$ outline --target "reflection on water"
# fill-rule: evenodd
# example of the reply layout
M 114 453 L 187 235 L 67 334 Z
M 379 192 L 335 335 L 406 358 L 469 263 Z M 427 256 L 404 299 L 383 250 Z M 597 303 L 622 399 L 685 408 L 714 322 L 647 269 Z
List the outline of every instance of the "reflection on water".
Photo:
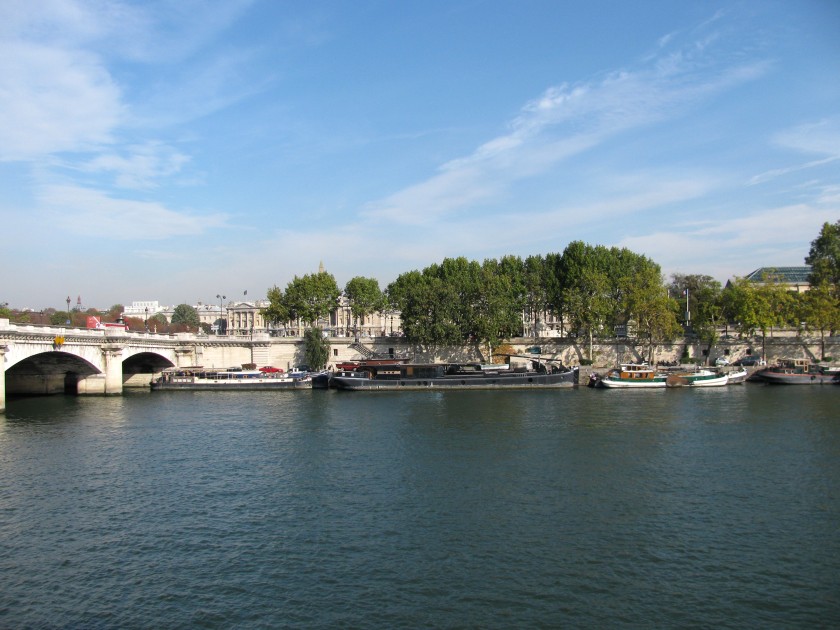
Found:
M 0 627 L 297 626 L 688 626 L 837 626 L 840 622 L 840 535 L 840 428 L 836 412 L 840 388 L 778 388 L 747 385 L 703 390 L 599 391 L 349 393 L 345 392 L 145 392 L 116 397 L 48 397 L 10 401 L 0 435 Z

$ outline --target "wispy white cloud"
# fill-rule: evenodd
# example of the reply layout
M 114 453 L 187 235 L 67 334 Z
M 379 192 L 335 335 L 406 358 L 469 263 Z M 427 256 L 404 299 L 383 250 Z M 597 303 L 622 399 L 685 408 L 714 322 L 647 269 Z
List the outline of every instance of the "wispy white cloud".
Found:
M 661 230 L 622 239 L 618 245 L 649 256 L 661 264 L 665 272 L 704 273 L 723 280 L 734 275 L 745 275 L 756 268 L 765 265 L 803 265 L 808 245 L 818 232 L 823 222 L 836 220 L 836 209 L 806 204 L 800 204 L 754 211 L 746 215 L 727 219 L 674 224 L 667 230 Z
M 221 213 L 199 215 L 173 211 L 160 203 L 113 198 L 99 191 L 75 186 L 48 186 L 40 194 L 39 202 L 50 218 L 50 223 L 69 232 L 86 236 L 122 240 L 158 240 L 178 236 L 195 236 L 227 225 L 227 217 Z
M 700 42 L 694 42 L 680 50 L 658 57 L 639 69 L 614 72 L 598 80 L 576 85 L 565 85 L 549 88 L 538 98 L 524 105 L 519 114 L 509 124 L 510 131 L 483 144 L 469 155 L 443 164 L 436 175 L 368 206 L 364 212 L 367 217 L 409 224 L 423 223 L 455 211 L 473 207 L 504 194 L 514 182 L 546 172 L 562 161 L 590 150 L 624 132 L 681 115 L 688 108 L 725 90 L 755 79 L 765 73 L 769 66 L 762 60 L 733 64 L 718 61 L 707 48 L 715 37 L 707 36 Z
M 148 142 L 142 145 L 127 146 L 122 153 L 112 152 L 103 153 L 86 162 L 76 165 L 68 164 L 69 168 L 88 173 L 114 173 L 117 188 L 148 189 L 158 186 L 162 179 L 179 173 L 184 165 L 190 161 L 190 157 L 161 142 Z
M 114 132 L 126 114 L 119 89 L 98 59 L 84 52 L 59 49 L 21 42 L 1 41 L 0 46 L 0 152 L 0 161 L 24 161 L 55 153 L 73 151 L 88 151 L 112 141 Z
M 747 182 L 751 185 L 760 184 L 793 173 L 825 165 L 840 159 L 840 117 L 834 117 L 811 123 L 803 124 L 779 133 L 772 139 L 775 145 L 801 153 L 826 156 L 823 158 L 769 170 L 754 176 Z
M 214 36 L 231 25 L 254 0 L 237 0 L 221 3 L 199 0 L 147 3 L 65 0 L 47 0 L 35 3 L 13 0 L 0 3 L 0 161 L 30 160 L 60 153 L 94 152 L 120 140 L 129 128 L 174 124 L 215 112 L 264 88 L 270 80 L 246 75 L 254 53 L 243 47 L 233 50 L 222 50 L 194 59 L 194 54 Z M 115 65 L 121 58 L 157 65 L 156 81 L 147 82 L 142 93 L 129 93 L 130 82 L 122 83 L 115 73 Z

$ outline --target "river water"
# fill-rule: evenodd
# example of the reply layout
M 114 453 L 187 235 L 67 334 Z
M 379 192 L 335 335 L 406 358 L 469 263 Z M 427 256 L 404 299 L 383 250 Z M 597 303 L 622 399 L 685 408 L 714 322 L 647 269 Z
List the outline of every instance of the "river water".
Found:
M 652 627 L 745 628 L 840 627 L 840 386 L 777 387 L 748 384 L 703 390 L 628 391 L 576 390 L 493 392 L 141 392 L 118 397 L 52 397 L 10 400 L 0 422 L 0 628 L 261 628 L 302 627 L 391 628 Z

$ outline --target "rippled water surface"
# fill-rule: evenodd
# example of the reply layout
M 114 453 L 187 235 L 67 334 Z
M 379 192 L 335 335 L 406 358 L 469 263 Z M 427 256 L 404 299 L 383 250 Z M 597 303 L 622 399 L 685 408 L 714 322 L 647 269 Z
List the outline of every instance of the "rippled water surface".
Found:
M 235 393 L 147 392 L 115 397 L 54 397 L 12 400 L 0 420 L 0 627 L 146 628 L 311 627 L 840 627 L 840 387 L 776 387 L 744 385 L 704 390 L 628 391 L 446 392 L 349 393 L 320 391 Z

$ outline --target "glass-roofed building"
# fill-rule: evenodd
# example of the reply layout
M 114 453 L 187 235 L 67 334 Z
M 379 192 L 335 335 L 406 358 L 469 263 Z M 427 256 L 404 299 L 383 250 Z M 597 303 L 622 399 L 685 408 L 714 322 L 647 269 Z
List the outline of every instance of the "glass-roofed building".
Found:
M 809 278 L 812 270 L 810 266 L 798 266 L 794 267 L 762 267 L 745 276 L 745 279 L 758 284 L 763 284 L 767 282 L 777 282 L 788 286 L 790 290 L 799 293 L 807 291 L 810 287 Z

